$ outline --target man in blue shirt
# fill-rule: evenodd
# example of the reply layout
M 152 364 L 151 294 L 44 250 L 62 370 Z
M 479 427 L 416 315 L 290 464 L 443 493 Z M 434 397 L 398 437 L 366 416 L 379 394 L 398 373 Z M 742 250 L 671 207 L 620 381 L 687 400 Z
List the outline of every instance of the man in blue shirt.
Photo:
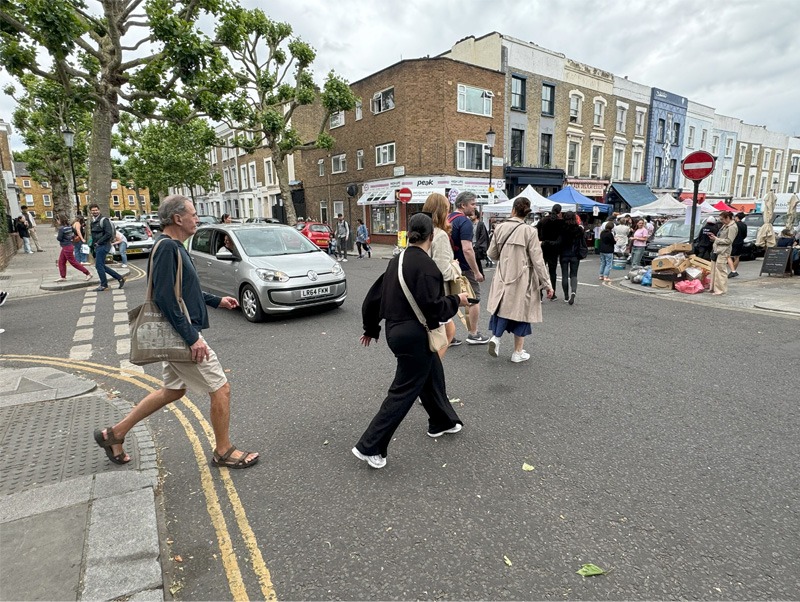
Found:
M 450 237 L 454 252 L 454 257 L 458 260 L 462 271 L 469 281 L 474 291 L 476 299 L 480 300 L 480 282 L 484 282 L 484 277 L 478 266 L 473 245 L 473 225 L 470 218 L 474 214 L 476 205 L 476 195 L 470 192 L 460 192 L 455 201 L 455 211 L 448 216 L 448 221 L 452 227 Z M 486 344 L 490 341 L 477 330 L 480 316 L 480 304 L 476 303 L 469 306 L 468 313 L 470 331 L 466 339 L 467 344 Z

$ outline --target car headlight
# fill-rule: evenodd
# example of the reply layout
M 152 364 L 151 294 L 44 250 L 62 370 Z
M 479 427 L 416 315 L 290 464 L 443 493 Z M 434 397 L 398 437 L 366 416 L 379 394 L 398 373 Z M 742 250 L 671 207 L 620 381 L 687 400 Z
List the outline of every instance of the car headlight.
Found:
M 333 267 L 332 268 L 332 274 L 335 276 L 341 275 L 343 273 L 343 269 L 339 263 L 334 263 Z
M 281 271 L 277 270 L 267 269 L 259 269 L 255 271 L 261 279 L 267 282 L 289 282 L 289 276 L 285 273 Z

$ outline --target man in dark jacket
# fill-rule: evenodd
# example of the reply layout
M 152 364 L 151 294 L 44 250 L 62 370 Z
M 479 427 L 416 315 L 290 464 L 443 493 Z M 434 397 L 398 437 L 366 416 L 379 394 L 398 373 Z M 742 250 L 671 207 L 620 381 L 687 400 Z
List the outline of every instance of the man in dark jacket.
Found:
M 230 408 L 230 386 L 218 359 L 203 337 L 201 331 L 209 327 L 206 305 L 228 309 L 238 308 L 238 301 L 232 297 L 220 297 L 203 292 L 193 264 L 183 244 L 197 229 L 199 222 L 195 208 L 189 199 L 180 195 L 170 195 L 161 202 L 159 209 L 162 232 L 154 247 L 152 262 L 153 300 L 176 331 L 191 348 L 193 362 L 163 362 L 163 387 L 147 396 L 121 421 L 112 427 L 95 431 L 95 440 L 113 463 L 124 464 L 131 460 L 122 447 L 126 433 L 143 419 L 185 395 L 187 388 L 209 394 L 211 399 L 211 420 L 216 442 L 212 462 L 218 466 L 238 469 L 253 466 L 258 462 L 259 453 L 236 450 L 229 438 Z M 182 296 L 189 316 L 183 313 L 174 292 L 177 277 L 178 253 L 182 261 Z
M 473 246 L 477 263 L 480 271 L 483 273 L 483 268 L 482 261 L 490 262 L 487 253 L 489 245 L 489 236 L 487 228 L 481 219 L 480 211 L 476 209 L 471 219 L 474 227 L 474 241 Z
M 564 225 L 562 214 L 562 208 L 560 204 L 553 205 L 551 213 L 545 217 L 537 224 L 537 228 L 544 258 L 550 274 L 551 283 L 555 291 L 556 278 L 561 242 L 561 236 Z M 551 301 L 556 300 L 557 296 L 555 294 L 551 297 Z
M 744 212 L 739 212 L 733 217 L 737 228 L 737 235 L 733 243 L 731 251 L 731 255 L 728 259 L 728 264 L 730 271 L 728 277 L 731 278 L 738 276 L 738 272 L 737 271 L 741 255 L 743 251 L 743 245 L 744 241 L 747 236 L 747 225 L 742 221 L 745 216 Z
M 108 289 L 108 285 L 107 274 L 118 281 L 120 289 L 124 287 L 126 279 L 115 271 L 106 265 L 106 256 L 110 253 L 112 244 L 114 243 L 115 233 L 114 227 L 111 223 L 110 218 L 102 216 L 98 205 L 93 203 L 89 207 L 90 213 L 92 218 L 91 227 L 92 242 L 95 252 L 95 266 L 100 283 L 98 287 L 95 291 L 100 292 L 104 291 Z
M 694 242 L 694 251 L 697 256 L 705 260 L 710 260 L 712 251 L 713 243 L 709 235 L 715 235 L 719 232 L 719 227 L 714 217 L 710 216 L 702 227 Z

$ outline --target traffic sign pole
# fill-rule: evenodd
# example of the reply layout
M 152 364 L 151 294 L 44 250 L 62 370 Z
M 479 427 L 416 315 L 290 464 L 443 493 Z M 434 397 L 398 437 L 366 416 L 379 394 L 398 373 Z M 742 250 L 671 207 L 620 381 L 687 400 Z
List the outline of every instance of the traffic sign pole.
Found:
M 690 230 L 690 243 L 694 243 L 695 225 L 697 214 L 697 205 L 700 182 L 707 177 L 713 172 L 716 160 L 710 153 L 701 150 L 690 153 L 681 163 L 681 169 L 683 174 L 687 179 L 691 179 L 694 184 L 692 203 L 692 210 Z
M 689 243 L 693 245 L 695 238 L 695 228 L 697 212 L 698 193 L 699 191 L 700 180 L 693 180 L 694 187 L 693 191 L 692 208 L 691 222 L 690 229 L 690 239 Z

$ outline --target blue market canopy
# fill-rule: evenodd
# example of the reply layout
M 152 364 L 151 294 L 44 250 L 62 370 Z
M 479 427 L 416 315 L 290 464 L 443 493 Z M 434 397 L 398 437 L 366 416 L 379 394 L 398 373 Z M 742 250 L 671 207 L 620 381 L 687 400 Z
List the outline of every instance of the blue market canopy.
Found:
M 639 183 L 611 183 L 611 189 L 625 202 L 632 208 L 635 208 L 655 201 L 656 197 L 647 184 Z
M 598 207 L 598 212 L 606 213 L 610 212 L 611 206 L 607 204 L 597 202 L 583 195 L 571 186 L 567 186 L 547 198 L 554 203 L 567 204 L 574 204 L 579 212 L 592 212 L 594 207 Z

